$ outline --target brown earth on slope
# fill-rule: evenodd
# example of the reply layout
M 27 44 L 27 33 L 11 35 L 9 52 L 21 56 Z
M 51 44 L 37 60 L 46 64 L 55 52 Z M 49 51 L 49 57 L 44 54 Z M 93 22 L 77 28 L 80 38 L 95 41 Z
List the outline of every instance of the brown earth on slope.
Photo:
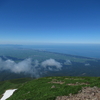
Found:
M 60 84 L 64 84 L 66 82 L 59 81 L 55 79 L 54 79 L 50 82 L 47 83 L 53 83 Z
M 93 87 L 83 87 L 82 90 L 79 91 L 78 94 L 72 95 L 71 94 L 68 96 L 56 96 L 58 97 L 54 100 L 100 100 L 100 88 L 99 88 L 95 86 Z

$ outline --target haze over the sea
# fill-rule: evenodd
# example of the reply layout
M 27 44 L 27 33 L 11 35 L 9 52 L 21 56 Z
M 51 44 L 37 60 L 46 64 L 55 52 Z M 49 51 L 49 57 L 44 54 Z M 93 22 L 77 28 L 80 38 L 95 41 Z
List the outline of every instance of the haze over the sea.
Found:
M 21 48 L 25 48 L 37 50 L 43 51 L 47 51 L 60 53 L 67 54 L 76 55 L 85 57 L 100 58 L 100 44 L 57 44 L 53 45 L 55 44 L 51 44 L 45 45 L 47 44 L 43 45 L 44 44 L 40 45 L 39 44 L 37 45 L 23 45 L 19 47 Z

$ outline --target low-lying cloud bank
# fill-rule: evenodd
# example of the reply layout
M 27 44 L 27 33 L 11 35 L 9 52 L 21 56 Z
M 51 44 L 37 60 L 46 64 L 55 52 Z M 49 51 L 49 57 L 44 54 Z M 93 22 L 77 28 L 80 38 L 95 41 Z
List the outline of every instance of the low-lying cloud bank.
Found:
M 54 66 L 58 69 L 61 70 L 62 65 L 58 62 L 53 59 L 49 59 L 44 61 L 40 64 L 45 68 L 48 66 Z
M 90 66 L 90 64 L 89 63 L 85 63 L 85 66 Z
M 9 60 L 3 61 L 0 57 L 0 70 L 10 70 L 11 72 L 18 73 L 25 72 L 26 73 L 31 71 L 31 67 L 32 67 L 31 63 L 31 59 L 29 58 L 30 59 L 26 59 L 18 63 L 16 63 L 12 60 L 8 59 Z
M 33 59 L 29 58 L 17 63 L 12 60 L 8 59 L 9 60 L 5 60 L 5 61 L 0 58 L 0 71 L 7 70 L 11 71 L 11 72 L 19 74 L 19 73 L 23 72 L 27 74 L 31 74 L 29 75 L 33 76 L 37 78 L 40 77 L 40 73 L 44 73 L 40 71 L 42 70 L 40 69 L 47 69 L 48 67 L 48 70 L 53 71 L 61 70 L 62 65 L 60 63 L 53 59 L 48 59 L 40 63 L 39 62 L 38 60 L 34 60 L 34 64 L 32 64 L 32 60 Z M 56 70 L 53 70 L 54 67 Z
M 65 63 L 63 64 L 67 65 L 71 65 L 73 63 L 71 61 L 66 59 Z

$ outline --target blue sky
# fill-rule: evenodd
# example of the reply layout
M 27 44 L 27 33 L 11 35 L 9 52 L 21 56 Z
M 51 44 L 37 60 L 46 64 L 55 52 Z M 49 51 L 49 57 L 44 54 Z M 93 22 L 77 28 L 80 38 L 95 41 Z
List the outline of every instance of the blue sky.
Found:
M 0 0 L 0 44 L 38 44 L 43 43 L 41 44 L 48 43 L 100 43 L 100 0 Z

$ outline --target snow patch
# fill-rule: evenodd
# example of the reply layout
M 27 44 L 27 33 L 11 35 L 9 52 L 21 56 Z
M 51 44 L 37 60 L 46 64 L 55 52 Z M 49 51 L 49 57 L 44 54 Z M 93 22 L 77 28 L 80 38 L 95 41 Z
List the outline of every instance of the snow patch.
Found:
M 4 94 L 3 95 L 3 96 L 0 100 L 5 100 L 11 96 L 17 89 L 9 89 L 11 90 L 6 90 Z

